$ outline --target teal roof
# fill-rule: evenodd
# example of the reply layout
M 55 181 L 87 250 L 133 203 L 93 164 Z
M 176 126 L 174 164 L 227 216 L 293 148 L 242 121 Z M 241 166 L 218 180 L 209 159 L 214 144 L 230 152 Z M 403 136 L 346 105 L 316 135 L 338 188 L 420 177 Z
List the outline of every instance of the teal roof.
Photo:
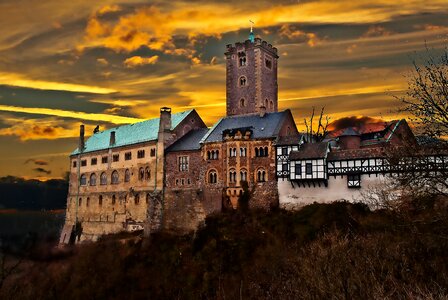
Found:
M 156 118 L 136 123 L 120 126 L 96 133 L 86 140 L 83 153 L 96 151 L 140 143 L 157 140 L 159 128 L 159 118 Z M 193 110 L 183 111 L 172 115 L 171 118 L 171 129 L 175 129 Z M 115 130 L 115 135 L 116 143 L 112 146 L 109 145 L 110 141 L 110 133 Z M 75 155 L 79 153 L 79 149 L 78 148 L 70 154 Z

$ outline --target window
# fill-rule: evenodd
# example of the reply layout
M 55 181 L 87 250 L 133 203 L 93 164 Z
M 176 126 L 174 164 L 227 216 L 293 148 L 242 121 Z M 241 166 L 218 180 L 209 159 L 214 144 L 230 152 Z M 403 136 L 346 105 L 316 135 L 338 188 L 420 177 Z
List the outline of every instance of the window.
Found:
M 81 207 L 82 203 L 82 198 L 79 198 L 78 201 L 78 206 Z
M 119 154 L 114 154 L 113 157 L 113 162 L 118 162 L 119 160 Z
M 237 155 L 237 149 L 235 148 L 229 148 L 229 157 L 236 157 Z
M 236 174 L 237 174 L 235 170 L 233 169 L 229 171 L 229 182 L 232 183 L 236 183 Z
M 90 198 L 88 197 L 86 200 L 86 207 L 89 207 L 90 202 Z
M 312 163 L 306 163 L 306 175 L 312 175 Z
M 288 170 L 288 165 L 289 167 L 288 163 L 285 163 L 285 161 L 282 165 L 282 170 L 283 172 L 287 172 Z
M 268 69 L 272 69 L 272 63 L 271 59 L 267 58 L 265 60 L 265 65 Z
M 85 174 L 82 174 L 80 178 L 80 184 L 81 186 L 85 186 L 87 181 L 86 176 Z
M 347 176 L 347 184 L 348 188 L 360 188 L 361 186 L 361 175 L 359 174 L 352 174 Z
M 93 172 L 90 176 L 90 186 L 95 186 L 96 184 L 96 174 L 94 173 Z
M 131 175 L 129 169 L 126 169 L 125 171 L 125 175 L 124 180 L 125 182 L 129 182 L 130 181 L 130 177 Z
M 92 167 L 93 165 L 97 165 L 97 158 L 93 158 L 92 157 L 91 162 Z
M 268 151 L 268 147 L 256 147 L 255 150 L 255 156 L 258 157 L 267 157 L 269 155 Z
M 266 180 L 266 172 L 262 169 L 261 169 L 257 171 L 257 181 L 260 182 L 265 182 Z
M 281 151 L 282 153 L 282 155 L 288 155 L 288 148 L 286 147 L 282 147 Z
M 274 103 L 271 99 L 270 104 L 270 109 L 274 109 Z M 289 135 L 290 133 L 290 129 L 288 126 L 287 134 Z
M 112 172 L 111 179 L 111 184 L 118 184 L 119 182 L 119 177 L 118 170 L 117 172 L 116 170 Z
M 108 163 L 108 157 L 107 156 L 103 156 L 102 159 L 102 164 L 104 164 Z
M 178 158 L 179 166 L 179 171 L 188 171 L 188 156 L 181 156 Z
M 73 168 L 76 168 L 77 164 L 77 162 L 75 161 L 73 161 Z
M 247 78 L 245 76 L 241 76 L 239 79 L 239 86 L 242 87 L 246 86 L 247 84 Z
M 301 164 L 297 164 L 296 162 L 295 167 L 295 174 L 297 175 L 301 175 L 302 173 L 302 166 Z
M 139 150 L 137 153 L 137 158 L 144 158 L 145 156 L 145 150 Z
M 99 197 L 99 199 L 98 203 L 101 208 L 103 202 L 103 198 L 101 194 Z
M 209 173 L 208 180 L 210 184 L 216 184 L 217 182 L 217 175 L 216 171 L 210 171 Z
M 241 170 L 240 173 L 240 180 L 243 181 L 247 181 L 247 171 L 245 170 Z
M 247 62 L 246 60 L 246 56 L 245 52 L 239 52 L 238 55 L 238 59 L 239 65 L 240 67 L 245 66 L 246 66 Z
M 140 200 L 140 195 L 138 194 L 136 194 L 134 198 L 134 201 L 135 205 L 138 205 Z
M 245 107 L 246 105 L 245 104 L 245 100 L 246 99 L 242 98 L 240 100 L 240 107 Z
M 145 169 L 141 168 L 139 170 L 139 180 L 142 181 L 144 180 L 144 170 Z
M 241 147 L 240 150 L 240 156 L 242 157 L 246 157 L 247 153 L 247 148 L 243 147 Z
M 85 160 L 81 160 L 81 166 L 83 167 L 87 165 L 87 161 Z
M 105 172 L 103 172 L 102 174 L 101 172 L 100 181 L 100 185 L 106 185 L 107 183 L 107 176 Z
M 145 172 L 145 179 L 148 180 L 151 178 L 150 168 L 148 167 L 146 167 Z
M 150 196 L 150 195 L 148 192 L 146 195 L 146 204 L 149 204 Z
M 125 155 L 125 160 L 131 160 L 132 158 L 132 152 L 126 152 Z
M 212 151 L 207 151 L 207 159 L 210 160 L 217 160 L 219 157 L 219 150 L 210 150 Z
M 150 155 L 151 157 L 155 157 L 156 153 L 156 149 L 154 148 L 153 147 L 150 151 Z
M 112 202 L 111 200 L 113 206 L 114 204 L 115 206 L 116 200 L 116 196 L 114 195 L 112 195 Z

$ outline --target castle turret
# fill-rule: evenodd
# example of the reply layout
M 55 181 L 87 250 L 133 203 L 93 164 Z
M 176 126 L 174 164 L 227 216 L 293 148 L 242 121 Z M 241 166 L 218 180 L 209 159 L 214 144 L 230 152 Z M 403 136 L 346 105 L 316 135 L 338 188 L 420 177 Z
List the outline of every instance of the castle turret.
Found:
M 226 84 L 227 116 L 260 113 L 262 105 L 266 108 L 266 112 L 278 112 L 278 106 L 277 62 L 279 57 L 277 49 L 270 44 L 258 38 L 254 38 L 252 30 L 248 40 L 243 43 L 240 42 L 227 45 L 226 58 Z

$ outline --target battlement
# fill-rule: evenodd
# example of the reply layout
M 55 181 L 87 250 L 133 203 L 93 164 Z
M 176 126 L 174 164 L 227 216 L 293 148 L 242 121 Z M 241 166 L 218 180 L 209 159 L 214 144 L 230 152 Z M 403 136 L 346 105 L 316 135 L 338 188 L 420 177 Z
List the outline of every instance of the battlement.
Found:
M 255 38 L 253 44 L 249 39 L 243 42 L 237 42 L 234 44 L 227 44 L 226 47 L 226 54 L 230 54 L 242 49 L 242 48 L 246 49 L 255 47 L 258 48 L 262 48 L 265 50 L 278 57 L 278 49 L 271 44 L 266 41 L 265 41 L 260 38 Z

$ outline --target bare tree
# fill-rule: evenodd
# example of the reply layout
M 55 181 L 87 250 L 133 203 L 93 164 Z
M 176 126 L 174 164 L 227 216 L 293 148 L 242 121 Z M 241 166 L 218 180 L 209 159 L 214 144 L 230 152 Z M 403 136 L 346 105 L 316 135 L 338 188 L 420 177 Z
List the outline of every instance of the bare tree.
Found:
M 412 116 L 411 120 L 414 124 L 418 125 L 424 134 L 433 137 L 446 139 L 448 136 L 448 48 L 445 48 L 443 54 L 436 58 L 431 50 L 426 48 L 427 57 L 425 58 L 423 63 L 417 63 L 414 59 L 413 64 L 414 69 L 408 80 L 408 88 L 404 96 L 396 96 L 404 105 L 403 111 L 410 113 Z
M 329 115 L 325 115 L 325 120 L 323 123 L 324 111 L 325 107 L 322 107 L 320 113 L 318 122 L 317 126 L 317 130 L 313 130 L 313 121 L 315 114 L 315 107 L 312 108 L 312 113 L 309 122 L 305 117 L 304 121 L 306 128 L 306 140 L 311 143 L 315 142 L 319 142 L 323 140 L 327 134 L 328 132 L 328 127 L 330 119 Z

